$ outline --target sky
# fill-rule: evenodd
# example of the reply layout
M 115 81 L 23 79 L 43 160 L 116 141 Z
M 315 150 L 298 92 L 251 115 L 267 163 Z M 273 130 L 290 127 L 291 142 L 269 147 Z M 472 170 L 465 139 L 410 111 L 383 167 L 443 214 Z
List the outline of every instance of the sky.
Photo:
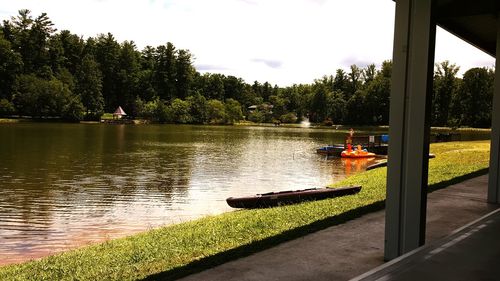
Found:
M 154 47 L 171 42 L 179 49 L 187 49 L 194 55 L 194 65 L 198 71 L 224 74 L 243 78 L 248 83 L 267 81 L 282 86 L 303 83 L 310 83 L 324 75 L 334 75 L 337 68 L 348 70 L 351 64 L 363 67 L 374 62 L 379 68 L 383 61 L 392 58 L 395 2 L 389 0 L 3 0 L 0 4 L 0 20 L 7 20 L 16 15 L 20 9 L 30 9 L 34 18 L 45 11 L 58 30 L 66 29 L 85 38 L 94 37 L 101 33 L 111 32 L 119 42 L 134 41 L 139 50 L 149 45 Z M 447 60 L 460 66 L 460 74 L 473 67 L 494 67 L 494 58 L 462 41 L 438 27 L 436 41 L 436 62 Z

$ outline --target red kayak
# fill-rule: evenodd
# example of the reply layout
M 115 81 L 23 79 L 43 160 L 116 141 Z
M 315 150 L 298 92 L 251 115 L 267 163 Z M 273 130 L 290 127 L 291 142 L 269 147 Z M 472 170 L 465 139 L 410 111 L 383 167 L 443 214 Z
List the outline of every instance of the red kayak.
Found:
M 228 205 L 234 208 L 262 208 L 295 203 L 306 201 L 310 201 L 355 194 L 361 190 L 361 186 L 350 186 L 352 187 L 328 188 L 315 188 L 292 191 L 272 192 L 246 197 L 230 197 L 226 199 Z

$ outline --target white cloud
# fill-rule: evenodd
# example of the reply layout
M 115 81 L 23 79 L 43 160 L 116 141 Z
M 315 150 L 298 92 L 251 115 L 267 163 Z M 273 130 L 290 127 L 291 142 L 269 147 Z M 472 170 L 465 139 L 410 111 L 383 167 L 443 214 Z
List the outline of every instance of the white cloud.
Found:
M 459 74 L 462 75 L 464 72 L 473 67 L 495 67 L 495 62 L 494 58 L 482 51 L 463 41 L 457 37 L 438 27 L 437 31 L 436 42 L 436 49 L 435 62 L 441 62 L 447 60 L 460 66 Z
M 351 63 L 364 64 L 373 62 L 378 65 L 383 61 L 392 57 L 394 21 L 394 2 L 389 0 L 216 0 L 74 0 L 70 1 L 56 0 L 17 0 L 3 2 L 0 19 L 7 19 L 20 9 L 27 8 L 32 10 L 34 16 L 46 11 L 59 30 L 66 29 L 85 37 L 111 32 L 118 41 L 133 40 L 139 48 L 149 45 L 156 46 L 170 41 L 178 48 L 189 49 L 196 59 L 195 65 L 204 66 L 205 70 L 241 77 L 250 83 L 255 80 L 276 83 L 283 86 L 295 83 L 309 83 L 325 74 L 333 74 L 337 68 L 347 69 Z M 478 65 L 493 66 L 493 59 L 443 31 L 438 31 L 436 55 L 436 61 L 448 60 L 462 66 L 462 70 Z

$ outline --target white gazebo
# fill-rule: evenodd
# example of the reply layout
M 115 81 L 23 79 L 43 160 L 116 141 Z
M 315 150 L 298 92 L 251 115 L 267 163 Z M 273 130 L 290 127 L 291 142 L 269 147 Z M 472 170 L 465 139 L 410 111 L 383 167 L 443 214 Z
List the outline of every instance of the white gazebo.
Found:
M 123 109 L 122 109 L 120 105 L 115 111 L 114 110 L 113 117 L 116 119 L 120 119 L 124 116 L 127 115 Z

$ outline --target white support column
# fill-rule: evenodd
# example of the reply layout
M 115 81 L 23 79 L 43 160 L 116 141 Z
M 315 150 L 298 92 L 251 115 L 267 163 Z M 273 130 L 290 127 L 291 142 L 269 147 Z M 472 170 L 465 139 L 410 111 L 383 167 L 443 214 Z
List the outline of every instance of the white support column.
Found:
M 490 158 L 489 172 L 488 195 L 487 202 L 496 204 L 500 203 L 500 180 L 499 176 L 500 172 L 500 159 L 499 155 L 500 143 L 500 64 L 499 60 L 500 54 L 500 13 L 497 19 L 497 32 L 496 55 L 496 62 L 495 73 L 494 90 L 492 112 L 492 116 Z
M 390 112 L 389 145 L 387 179 L 386 219 L 385 238 L 385 259 L 389 260 L 408 252 L 424 244 L 425 236 L 429 141 L 429 122 L 433 75 L 435 40 L 435 32 L 436 26 L 432 14 L 432 0 L 396 0 L 396 9 L 391 96 Z

